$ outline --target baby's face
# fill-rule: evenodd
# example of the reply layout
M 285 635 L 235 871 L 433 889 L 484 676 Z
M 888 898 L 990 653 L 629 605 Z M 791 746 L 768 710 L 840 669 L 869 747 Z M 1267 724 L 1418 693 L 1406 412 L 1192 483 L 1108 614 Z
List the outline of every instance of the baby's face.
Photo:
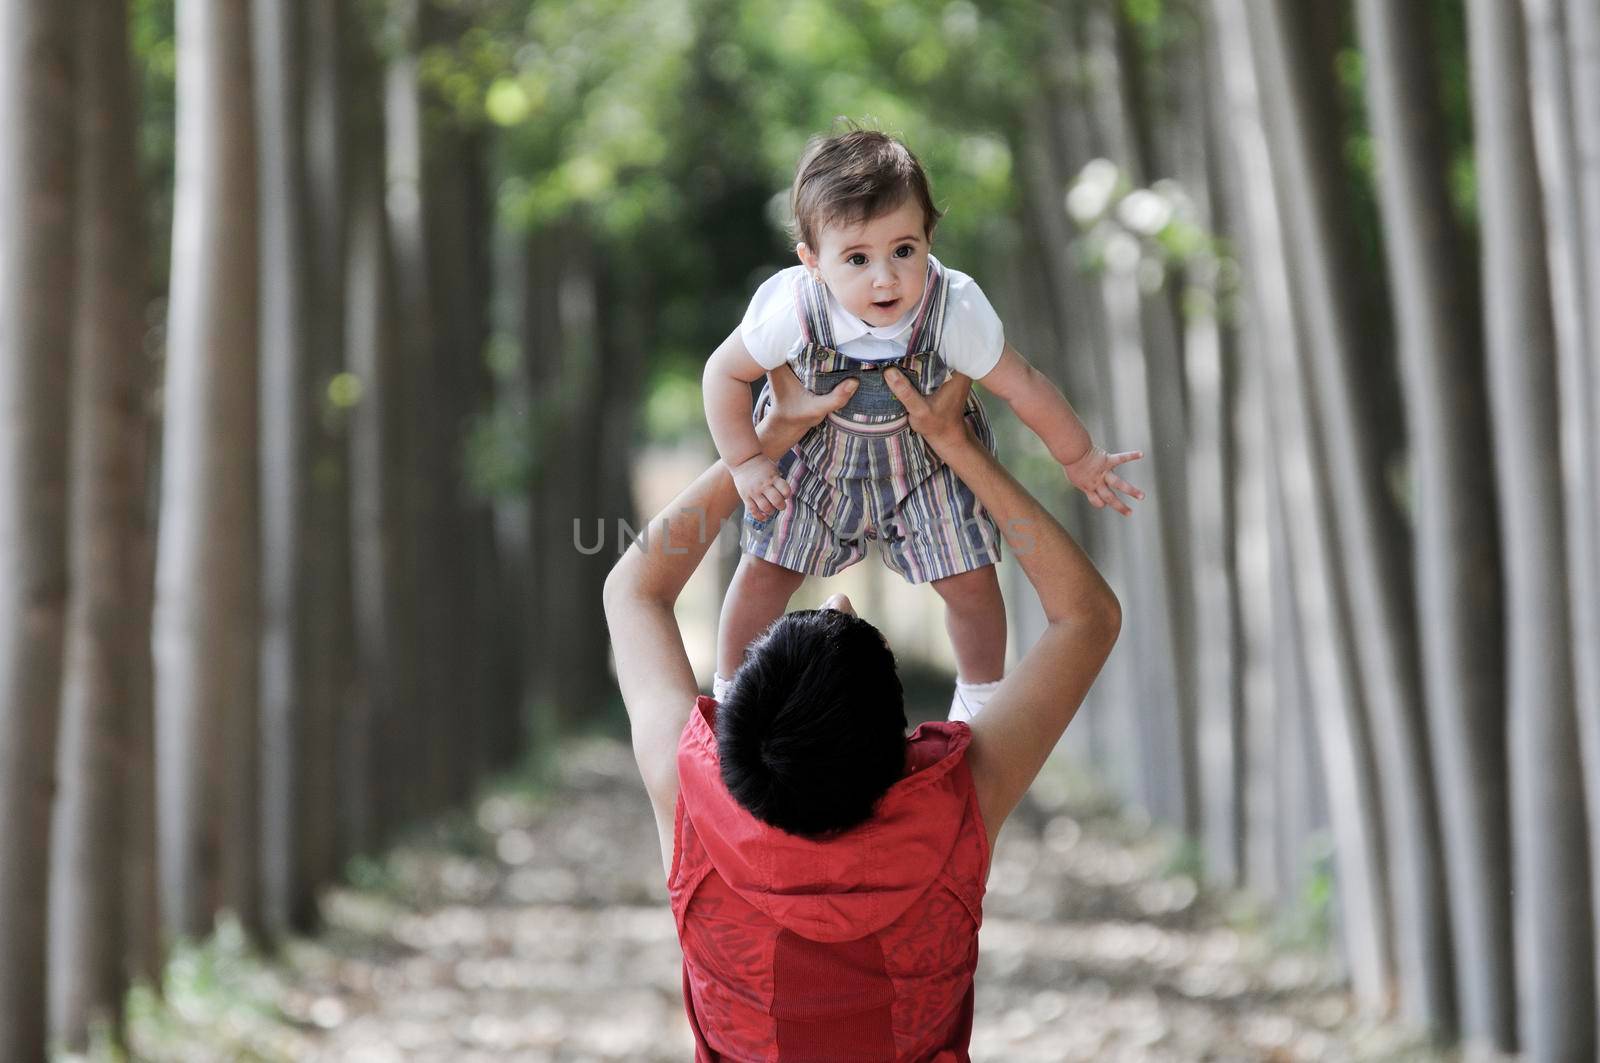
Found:
M 818 235 L 819 245 L 814 251 L 801 242 L 796 250 L 809 269 L 818 274 L 844 309 L 873 326 L 891 325 L 918 303 L 925 285 L 929 245 L 924 235 L 925 214 L 915 199 L 909 197 L 893 211 L 854 226 L 824 226 Z

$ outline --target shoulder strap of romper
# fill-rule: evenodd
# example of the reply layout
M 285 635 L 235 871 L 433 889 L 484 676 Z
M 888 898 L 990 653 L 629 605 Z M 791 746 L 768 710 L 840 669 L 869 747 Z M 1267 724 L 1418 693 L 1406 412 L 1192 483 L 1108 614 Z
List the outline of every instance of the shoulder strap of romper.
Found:
M 794 298 L 796 311 L 806 343 L 832 349 L 834 345 L 830 319 L 826 307 L 826 290 L 822 282 L 813 279 L 807 270 L 801 269 L 797 274 L 794 285 Z
M 946 299 L 948 287 L 943 269 L 937 268 L 930 256 L 926 283 L 926 293 L 918 318 L 913 324 L 907 347 L 908 354 L 939 351 L 946 312 Z

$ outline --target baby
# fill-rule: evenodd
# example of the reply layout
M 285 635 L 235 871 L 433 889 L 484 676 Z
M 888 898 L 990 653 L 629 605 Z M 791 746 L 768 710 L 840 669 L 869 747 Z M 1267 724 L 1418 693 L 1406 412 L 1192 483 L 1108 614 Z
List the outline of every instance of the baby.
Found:
M 704 399 L 711 435 L 748 511 L 741 535 L 742 556 L 724 603 L 718 634 L 716 695 L 721 698 L 752 640 L 782 614 L 806 574 L 832 575 L 864 558 L 869 539 L 881 540 L 885 563 L 911 583 L 930 582 L 946 604 L 946 622 L 958 666 L 950 719 L 971 720 L 998 685 L 1005 665 L 1006 617 L 995 566 L 1000 557 L 1000 530 L 975 497 L 914 431 L 887 378 L 894 374 L 926 394 L 957 372 L 971 377 L 1008 403 L 1096 507 L 1132 513 L 1119 492 L 1137 500 L 1144 496 L 1115 473 L 1116 466 L 1143 456 L 1138 452 L 1112 454 L 1097 446 L 1058 388 L 1005 341 L 1000 320 L 973 278 L 943 265 L 930 253 L 938 212 L 922 165 L 901 142 L 881 132 L 858 129 L 812 140 L 799 164 L 790 199 L 799 265 L 783 270 L 760 285 L 738 329 L 712 354 L 704 372 Z M 752 417 L 750 384 L 786 364 L 810 392 L 824 395 L 848 379 L 855 382 L 849 398 L 776 463 L 763 456 L 753 427 L 770 401 L 770 382 L 764 385 Z M 966 422 L 986 447 L 995 449 L 990 424 L 975 393 L 967 399 Z

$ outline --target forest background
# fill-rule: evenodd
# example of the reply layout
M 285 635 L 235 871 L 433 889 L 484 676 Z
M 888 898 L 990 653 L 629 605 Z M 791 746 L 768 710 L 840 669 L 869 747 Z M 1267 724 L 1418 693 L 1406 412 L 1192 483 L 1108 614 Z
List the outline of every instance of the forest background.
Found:
M 698 372 L 763 277 L 793 260 L 783 229 L 786 190 L 805 140 L 844 115 L 901 135 L 920 156 L 945 210 L 934 251 L 985 286 L 1017 347 L 1065 390 L 1103 444 L 1147 452 L 1134 477 L 1151 495 L 1131 521 L 1087 509 L 1031 437 L 1003 423 L 1004 455 L 1102 564 L 1125 606 L 1124 638 L 1064 748 L 1185 838 L 1195 873 L 1288 907 L 1325 892 L 1354 997 L 1438 1036 L 1554 1060 L 1594 1057 L 1600 798 L 1600 60 L 1600 8 L 1584 0 L 989 0 L 535 0 L 133 0 L 4 0 L 0 60 L 0 403 L 0 1059 L 29 1059 L 116 1022 L 130 982 L 156 983 L 174 941 L 204 937 L 226 910 L 261 944 L 317 927 L 317 891 L 420 817 L 466 802 L 481 782 L 581 730 L 626 728 L 611 685 L 599 587 L 627 532 L 710 456 Z M 948 668 L 936 613 L 869 563 L 850 580 L 909 667 Z M 703 672 L 731 546 L 684 611 Z M 1031 642 L 1034 599 L 1007 569 L 1014 648 Z

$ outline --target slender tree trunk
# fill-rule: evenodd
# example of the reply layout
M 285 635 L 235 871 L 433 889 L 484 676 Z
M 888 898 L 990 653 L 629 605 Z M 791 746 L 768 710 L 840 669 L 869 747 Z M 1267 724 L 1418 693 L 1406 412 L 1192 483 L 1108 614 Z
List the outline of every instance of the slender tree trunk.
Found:
M 1263 896 L 1278 896 L 1281 891 L 1279 825 L 1287 813 L 1276 793 L 1277 744 L 1283 716 L 1292 712 L 1299 699 L 1280 688 L 1273 665 L 1279 654 L 1277 644 L 1289 636 L 1274 620 L 1273 583 L 1283 565 L 1270 546 L 1274 510 L 1270 502 L 1271 476 L 1267 461 L 1271 443 L 1261 328 L 1248 326 L 1240 332 L 1229 428 L 1238 454 L 1234 477 L 1235 551 L 1238 558 L 1235 574 L 1241 648 L 1237 663 L 1245 738 L 1235 752 L 1242 765 L 1244 832 L 1241 873 L 1243 882 Z M 1234 177 L 1227 182 L 1237 200 L 1239 183 Z
M 123 824 L 119 886 L 124 912 L 124 961 L 128 983 L 159 987 L 166 964 L 159 891 L 155 719 L 151 624 L 153 612 L 155 552 L 149 472 L 156 447 L 155 432 L 145 441 L 147 456 L 142 473 L 147 487 L 140 501 L 139 522 L 128 547 L 137 575 L 126 602 L 135 630 L 127 637 L 141 650 L 127 657 L 129 691 Z M 139 395 L 139 408 L 144 411 L 149 429 L 148 393 Z
M 1181 340 L 1171 295 L 1165 286 L 1146 295 L 1130 275 L 1138 333 L 1113 356 L 1112 394 L 1117 413 L 1117 431 L 1135 434 L 1133 441 L 1100 440 L 1111 447 L 1143 449 L 1140 483 L 1152 489 L 1131 532 L 1139 556 L 1147 560 L 1138 568 L 1136 601 L 1145 602 L 1141 627 L 1149 630 L 1151 644 L 1140 647 L 1141 665 L 1151 684 L 1150 697 L 1142 701 L 1150 726 L 1146 734 L 1152 758 L 1155 811 L 1194 838 L 1200 835 L 1192 615 L 1192 583 L 1184 456 L 1187 430 Z M 1087 7 L 1086 33 L 1100 127 L 1112 157 L 1137 186 L 1149 177 L 1149 116 L 1144 114 L 1127 57 L 1131 54 L 1126 23 L 1116 6 L 1098 0 Z
M 351 420 L 350 486 L 355 622 L 359 687 L 342 739 L 343 801 L 350 811 L 344 848 L 349 852 L 373 851 L 396 824 L 403 782 L 400 740 L 414 686 L 414 659 L 401 640 L 410 629 L 403 535 L 407 520 L 405 452 L 402 445 L 404 344 L 397 328 L 396 282 L 385 195 L 387 170 L 379 61 L 362 34 L 352 33 L 349 47 L 352 93 L 349 169 L 351 185 L 345 285 L 345 325 L 351 370 L 362 390 Z
M 1600 821 L 1600 654 L 1592 650 L 1600 644 L 1600 489 L 1591 472 L 1600 466 L 1600 6 L 1586 0 L 1565 0 L 1565 29 L 1571 64 L 1570 79 L 1578 213 L 1572 234 L 1583 266 L 1582 289 L 1577 296 L 1585 312 L 1582 345 L 1563 350 L 1561 378 L 1564 482 L 1567 492 L 1575 682 L 1587 788 L 1593 886 L 1600 892 L 1600 840 L 1595 837 Z
M 307 0 L 304 140 L 310 238 L 308 244 L 309 396 L 309 520 L 317 545 L 308 562 L 316 593 L 310 616 L 309 691 L 298 754 L 304 767 L 298 813 L 298 878 L 294 888 L 293 926 L 305 933 L 317 926 L 316 890 L 339 875 L 342 821 L 349 811 L 340 801 L 341 736 L 352 702 L 355 682 L 349 439 L 350 403 L 360 400 L 334 383 L 348 367 L 345 337 L 345 244 L 349 213 L 345 164 L 344 69 L 346 24 L 343 0 Z
M 256 746 L 258 727 L 258 344 L 256 180 L 249 8 L 245 0 L 181 0 L 178 9 L 178 136 L 161 513 L 158 547 L 155 636 L 164 920 L 172 933 L 203 937 L 220 905 L 232 907 L 250 931 L 260 937 Z
M 1588 391 L 1591 422 L 1589 468 L 1600 467 L 1600 373 L 1600 7 L 1587 0 L 1566 0 L 1568 42 L 1572 66 L 1572 89 L 1580 203 L 1581 243 L 1586 268 L 1583 304 L 1587 309 Z M 1600 745 L 1593 715 L 1600 678 L 1600 655 L 1580 654 L 1575 657 L 1583 705 L 1590 706 L 1588 741 L 1595 754 L 1587 763 L 1600 766 Z M 1600 528 L 1600 488 L 1590 484 L 1590 528 Z M 1591 583 L 1587 592 L 1578 586 L 1579 604 L 1595 608 L 1600 595 Z M 1580 626 L 1578 646 L 1600 644 L 1600 636 L 1589 626 L 1586 634 Z M 1591 781 L 1600 780 L 1600 767 L 1590 772 Z M 1586 626 L 1595 622 L 1593 615 L 1579 623 Z
M 1267 560 L 1270 617 L 1274 634 L 1270 663 L 1272 689 L 1277 698 L 1276 710 L 1259 722 L 1260 734 L 1252 730 L 1253 783 L 1259 795 L 1259 810 L 1253 809 L 1252 827 L 1263 834 L 1260 856 L 1265 866 L 1255 869 L 1262 895 L 1273 899 L 1281 913 L 1303 913 L 1307 880 L 1315 855 L 1314 791 L 1321 782 L 1306 769 L 1314 760 L 1316 724 L 1314 713 L 1315 696 L 1310 684 L 1305 640 L 1302 636 L 1293 578 L 1294 568 L 1280 472 L 1269 445 L 1262 454 L 1268 499 Z M 1258 353 L 1257 360 L 1265 369 L 1265 361 Z
M 1327 470 L 1312 429 L 1316 419 L 1292 353 L 1298 344 L 1288 283 L 1288 254 L 1261 116 L 1262 106 L 1257 71 L 1247 46 L 1251 36 L 1261 30 L 1248 21 L 1245 0 L 1214 0 L 1215 27 L 1229 104 L 1229 126 L 1242 184 L 1241 249 L 1266 361 L 1266 385 L 1283 501 L 1294 568 L 1294 587 L 1313 702 L 1312 711 L 1327 784 L 1334 833 L 1344 945 L 1357 996 L 1367 1004 L 1386 1005 L 1391 968 L 1388 901 L 1381 870 L 1385 864 L 1376 774 L 1365 726 L 1347 620 L 1338 607 L 1339 569 L 1329 535 L 1328 501 L 1318 487 L 1326 482 Z
M 1062 387 L 1096 438 L 1106 438 L 1100 400 L 1093 385 L 1093 350 L 1087 311 L 1079 312 L 1092 298 L 1091 283 L 1071 262 L 1074 234 L 1063 204 L 1068 185 L 1066 155 L 1052 110 L 1060 104 L 1054 94 L 1043 94 L 1028 106 L 1022 129 L 1012 143 L 1014 156 L 1022 161 L 1023 183 L 1022 251 L 1005 259 L 1015 276 L 1014 288 L 1024 294 L 1026 319 L 1033 325 L 1022 353 Z M 1133 750 L 1113 738 L 1125 715 L 1096 710 L 1098 703 L 1120 704 L 1108 691 L 1116 684 L 1104 675 L 1064 740 L 1068 749 L 1118 788 L 1129 787 L 1131 770 L 1122 762 Z M 1021 572 L 1010 568 L 1014 586 L 1007 589 L 1007 602 L 1021 614 L 1014 616 L 1017 646 L 1028 646 L 1036 637 L 1043 618 Z M 1097 541 L 1091 507 L 1074 502 L 1070 514 L 1073 534 L 1107 571 L 1112 568 L 1107 545 Z M 1063 494 L 1072 497 L 1063 480 Z
M 0 422 L 0 643 L 0 1059 L 37 1059 L 44 1055 L 46 1027 L 46 921 L 51 824 L 68 591 L 68 450 L 70 434 L 74 247 L 73 208 L 75 136 L 74 3 L 57 0 L 6 0 L 0 14 L 0 125 L 8 144 L 0 159 Z
M 1425 720 L 1415 664 L 1415 634 L 1404 528 L 1385 493 L 1375 398 L 1362 392 L 1360 359 L 1374 342 L 1354 281 L 1361 275 L 1347 222 L 1330 41 L 1314 40 L 1305 12 L 1282 0 L 1256 0 L 1259 52 L 1266 80 L 1280 87 L 1278 120 L 1267 123 L 1290 220 L 1310 344 L 1302 354 L 1303 372 L 1311 383 L 1329 462 L 1329 478 L 1350 610 L 1362 619 L 1354 627 L 1363 695 L 1375 735 L 1383 793 L 1401 1006 L 1408 1021 L 1432 1028 L 1452 1030 L 1455 1022 L 1447 898 Z
M 1514 1044 L 1515 1005 L 1510 910 L 1510 848 L 1504 748 L 1503 669 L 1493 490 L 1486 489 L 1481 472 L 1491 463 L 1481 337 L 1474 312 L 1478 297 L 1465 240 L 1452 211 L 1446 180 L 1449 156 L 1426 6 L 1362 0 L 1358 6 L 1360 34 L 1368 60 L 1367 99 L 1382 164 L 1377 168 L 1412 443 L 1416 534 L 1414 547 L 1424 684 L 1451 899 L 1456 982 L 1462 1033 L 1506 1051 Z
M 410 687 L 399 718 L 387 733 L 393 758 L 385 770 L 397 770 L 412 783 L 397 790 L 398 803 L 392 814 L 403 822 L 441 805 L 435 784 L 424 775 L 436 751 L 432 737 L 445 708 L 439 694 L 445 687 L 438 576 L 430 568 L 438 532 L 435 516 L 446 501 L 438 497 L 430 469 L 432 414 L 428 373 L 436 350 L 425 212 L 425 127 L 418 61 L 424 0 L 405 0 L 394 7 L 392 17 L 399 46 L 391 52 L 386 73 L 386 142 L 388 224 L 395 265 L 399 337 L 403 361 L 401 393 L 395 396 L 407 420 L 399 437 L 404 441 L 406 532 L 401 546 L 406 627 L 396 633 L 398 650 L 409 659 Z
M 541 701 L 564 728 L 593 715 L 588 692 L 594 675 L 604 675 L 607 646 L 589 595 L 616 555 L 614 515 L 601 510 L 598 457 L 594 432 L 606 369 L 599 331 L 599 253 L 584 221 L 577 220 L 546 236 L 564 251 L 564 268 L 546 282 L 553 286 L 555 320 L 537 331 L 541 347 L 528 353 L 536 364 L 531 374 L 546 405 L 541 412 L 553 425 L 541 450 L 534 505 L 543 525 L 539 564 L 550 610 L 560 602 L 564 621 L 544 628 L 544 666 L 537 678 Z
M 481 604 L 476 593 L 484 503 L 472 497 L 466 479 L 466 427 L 484 391 L 484 349 L 488 336 L 487 297 L 491 286 L 487 250 L 489 223 L 483 133 L 453 125 L 439 131 L 437 144 L 430 145 L 426 202 L 432 261 L 438 267 L 432 275 L 436 345 L 430 370 L 435 398 L 431 474 L 442 503 L 434 513 L 438 524 L 432 568 L 437 574 L 445 640 L 441 647 L 445 659 L 449 712 L 438 711 L 438 742 L 432 758 L 444 800 L 453 806 L 467 800 L 481 767 L 487 700 L 484 666 L 488 659 Z
M 67 636 L 60 767 L 62 780 L 52 858 L 53 897 L 50 914 L 52 1038 L 75 1052 L 87 1050 L 91 1026 L 105 1028 L 120 1040 L 123 998 L 127 987 L 123 852 L 132 757 L 129 740 L 135 714 L 148 708 L 149 651 L 148 585 L 145 502 L 146 446 L 144 330 L 144 252 L 135 139 L 135 107 L 126 12 L 120 5 L 89 5 L 81 12 L 79 34 L 78 251 L 74 347 L 71 546 L 72 587 Z
M 1095 439 L 1117 438 L 1111 399 L 1110 330 L 1103 310 L 1099 280 L 1083 270 L 1076 258 L 1070 224 L 1065 239 L 1054 253 L 1060 257 L 1058 290 L 1064 303 L 1062 327 L 1078 338 L 1079 356 L 1070 359 L 1070 395 Z M 1064 16 L 1053 20 L 1052 68 L 1057 72 L 1047 95 L 1051 112 L 1045 129 L 1053 186 L 1041 208 L 1063 219 L 1065 194 L 1070 182 L 1097 154 L 1082 49 Z M 1113 653 L 1086 706 L 1105 705 L 1099 714 L 1103 725 L 1089 736 L 1103 749 L 1104 757 L 1098 759 L 1127 798 L 1151 789 L 1145 779 L 1139 717 L 1119 710 L 1138 699 L 1140 658 L 1133 642 Z M 1120 529 L 1095 519 L 1103 514 L 1081 502 L 1084 542 L 1113 583 L 1124 583 L 1136 549 Z
M 533 743 L 543 746 L 553 739 L 557 726 L 554 692 L 548 682 L 556 667 L 553 625 L 549 622 L 558 600 L 552 589 L 550 557 L 561 540 L 555 517 L 561 507 L 552 490 L 554 482 L 549 456 L 557 450 L 557 420 L 548 406 L 559 378 L 557 354 L 561 345 L 558 292 L 559 274 L 554 258 L 559 242 L 542 230 L 524 233 L 518 247 L 522 268 L 519 305 L 519 338 L 521 375 L 526 382 L 531 460 L 529 483 L 524 498 L 529 529 L 522 653 L 523 670 L 522 683 L 528 705 Z
M 1593 962 L 1586 822 L 1573 697 L 1559 466 L 1550 460 L 1557 421 L 1555 338 L 1550 306 L 1551 292 L 1530 119 L 1523 23 L 1514 0 L 1468 0 L 1467 14 L 1480 207 L 1486 343 L 1501 531 L 1504 543 L 1508 642 L 1508 704 L 1518 1001 L 1523 1050 L 1533 1063 L 1592 1057 L 1595 1047 Z
M 275 933 L 300 928 L 298 809 L 305 798 L 302 734 L 310 708 L 307 660 L 312 599 L 309 562 L 313 539 L 309 510 L 310 442 L 313 395 L 309 363 L 310 323 L 309 228 L 303 128 L 305 9 L 304 0 L 280 0 L 253 5 L 260 176 L 262 549 L 261 739 L 263 887 L 266 921 Z
M 1178 301 L 1189 310 L 1182 316 L 1185 383 L 1189 430 L 1187 457 L 1193 616 L 1188 623 L 1194 639 L 1196 734 L 1202 837 L 1207 870 L 1214 880 L 1231 886 L 1242 883 L 1245 861 L 1244 717 L 1240 662 L 1240 604 L 1236 589 L 1234 492 L 1238 462 L 1229 427 L 1234 363 L 1231 330 L 1224 326 L 1219 300 L 1219 262 L 1211 253 L 1194 255 L 1172 275 Z M 1221 230 L 1221 211 L 1213 180 L 1217 102 L 1209 88 L 1216 80 L 1206 53 L 1206 36 L 1195 11 L 1178 10 L 1171 17 L 1181 38 L 1169 48 L 1174 115 L 1170 136 L 1173 170 L 1194 214 L 1193 222 L 1209 234 Z
M 1558 414 L 1573 656 L 1574 704 L 1585 759 L 1591 881 L 1600 890 L 1600 491 L 1594 484 L 1596 460 L 1600 458 L 1600 346 L 1600 308 L 1584 304 L 1585 293 L 1600 290 L 1589 277 L 1600 268 L 1600 244 L 1586 246 L 1578 95 L 1586 87 L 1578 76 L 1586 59 L 1575 47 L 1583 30 L 1581 19 L 1600 22 L 1600 14 L 1579 12 L 1572 4 L 1572 26 L 1564 0 L 1524 0 L 1528 37 L 1534 128 L 1541 180 L 1556 343 Z M 1586 58 L 1590 66 L 1600 67 L 1600 54 Z

